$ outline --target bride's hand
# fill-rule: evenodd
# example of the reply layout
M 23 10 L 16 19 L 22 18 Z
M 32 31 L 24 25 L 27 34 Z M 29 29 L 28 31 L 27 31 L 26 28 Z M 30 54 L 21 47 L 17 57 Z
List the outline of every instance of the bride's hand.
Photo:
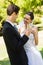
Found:
M 28 36 L 30 35 L 32 30 L 30 29 L 26 29 L 25 31 L 25 35 Z
M 32 34 L 34 35 L 35 45 L 39 44 L 38 43 L 38 32 L 37 27 L 33 27 L 32 30 Z
M 37 27 L 33 27 L 32 29 L 32 33 L 35 34 L 37 31 Z

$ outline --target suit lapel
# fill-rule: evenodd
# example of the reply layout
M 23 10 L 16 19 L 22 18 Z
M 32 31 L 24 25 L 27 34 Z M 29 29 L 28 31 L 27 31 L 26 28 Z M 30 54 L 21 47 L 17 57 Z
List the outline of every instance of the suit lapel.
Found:
M 21 37 L 15 25 L 14 26 L 14 27 L 8 22 L 5 23 L 8 24 L 8 25 L 15 33 L 18 37 Z

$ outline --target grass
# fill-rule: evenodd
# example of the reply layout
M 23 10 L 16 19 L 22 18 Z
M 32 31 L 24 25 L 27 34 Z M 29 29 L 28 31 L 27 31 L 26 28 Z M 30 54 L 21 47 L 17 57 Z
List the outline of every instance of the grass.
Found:
M 8 60 L 4 59 L 3 61 L 0 61 L 0 65 L 10 65 L 10 61 L 7 59 Z
M 40 49 L 40 51 L 43 59 L 43 47 L 41 51 Z

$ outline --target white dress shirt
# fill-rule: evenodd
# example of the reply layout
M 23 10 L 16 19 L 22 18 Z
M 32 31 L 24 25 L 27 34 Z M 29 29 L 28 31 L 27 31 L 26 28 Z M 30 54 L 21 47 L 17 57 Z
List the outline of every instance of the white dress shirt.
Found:
M 16 26 L 18 25 L 15 23 L 10 22 L 12 21 L 7 20 L 6 21 L 12 25 L 14 28 L 14 24 Z

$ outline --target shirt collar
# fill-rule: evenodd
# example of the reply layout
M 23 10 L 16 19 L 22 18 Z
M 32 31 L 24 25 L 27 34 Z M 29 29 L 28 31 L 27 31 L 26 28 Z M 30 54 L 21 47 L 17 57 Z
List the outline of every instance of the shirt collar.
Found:
M 11 21 L 7 20 L 6 21 L 12 25 L 14 27 L 15 24 L 16 26 L 16 23 L 12 23 Z

